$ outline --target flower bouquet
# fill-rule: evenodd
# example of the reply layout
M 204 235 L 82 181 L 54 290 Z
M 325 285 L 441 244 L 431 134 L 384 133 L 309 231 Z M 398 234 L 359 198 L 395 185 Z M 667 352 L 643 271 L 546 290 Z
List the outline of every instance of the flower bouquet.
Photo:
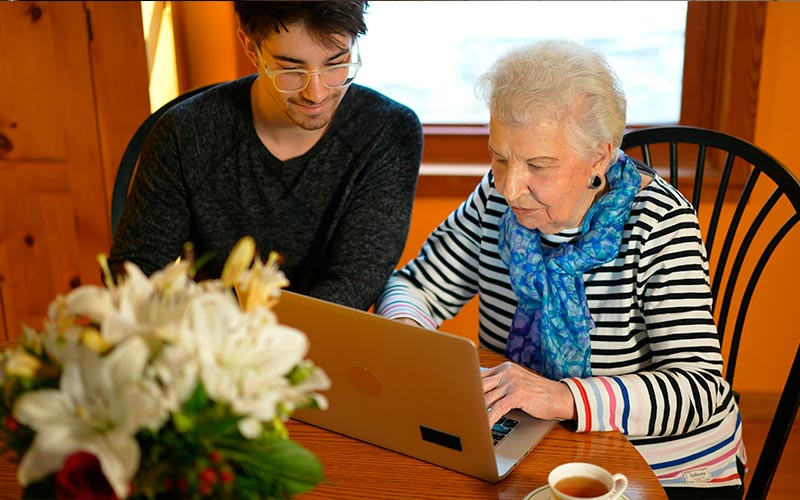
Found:
M 237 244 L 228 258 L 221 279 L 196 282 L 193 278 L 198 263 L 186 256 L 148 278 L 133 264 L 125 263 L 126 276 L 114 280 L 103 255 L 99 258 L 107 287 L 84 285 L 51 302 L 43 331 L 25 330 L 17 346 L 0 354 L 0 440 L 19 457 L 17 474 L 26 498 L 242 498 L 246 499 L 285 498 L 310 489 L 325 479 L 318 458 L 288 438 L 284 422 L 297 407 L 327 407 L 326 399 L 316 392 L 331 386 L 323 371 L 304 358 L 309 346 L 304 333 L 281 324 L 271 309 L 288 281 L 279 269 L 277 253 L 262 262 L 249 236 Z

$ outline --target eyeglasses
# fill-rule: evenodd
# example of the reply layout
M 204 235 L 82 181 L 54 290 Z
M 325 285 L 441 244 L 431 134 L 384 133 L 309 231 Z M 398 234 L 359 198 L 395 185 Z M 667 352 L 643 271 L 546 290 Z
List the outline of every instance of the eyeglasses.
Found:
M 357 41 L 355 47 L 357 62 L 329 65 L 316 70 L 295 69 L 279 70 L 273 71 L 268 68 L 259 49 L 258 44 L 254 44 L 258 56 L 264 68 L 265 74 L 272 79 L 276 89 L 280 92 L 289 93 L 304 91 L 310 83 L 312 74 L 318 74 L 323 87 L 330 89 L 344 88 L 352 83 L 362 63 Z

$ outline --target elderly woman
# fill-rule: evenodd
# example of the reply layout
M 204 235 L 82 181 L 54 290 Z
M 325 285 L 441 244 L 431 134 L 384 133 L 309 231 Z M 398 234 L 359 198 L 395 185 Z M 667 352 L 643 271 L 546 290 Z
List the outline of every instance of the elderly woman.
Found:
M 435 329 L 478 293 L 480 314 L 479 338 L 482 346 L 505 355 L 511 360 L 484 372 L 483 381 L 491 423 L 514 407 L 539 418 L 572 420 L 578 432 L 618 430 L 626 434 L 653 469 L 672 498 L 740 498 L 745 456 L 739 412 L 730 387 L 722 377 L 720 347 L 712 315 L 707 260 L 694 208 L 678 191 L 653 172 L 633 162 L 619 150 L 626 118 L 626 101 L 617 78 L 601 54 L 569 41 L 548 41 L 515 49 L 500 59 L 478 82 L 478 89 L 490 107 L 490 170 L 472 193 L 430 236 L 417 257 L 392 276 L 378 302 L 377 313 Z

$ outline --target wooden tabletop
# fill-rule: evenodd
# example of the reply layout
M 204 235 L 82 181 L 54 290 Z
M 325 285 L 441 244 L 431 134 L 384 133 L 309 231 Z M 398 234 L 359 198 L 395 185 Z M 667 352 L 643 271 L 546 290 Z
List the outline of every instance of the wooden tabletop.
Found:
M 507 477 L 498 483 L 490 483 L 297 421 L 288 422 L 289 436 L 318 456 L 323 465 L 328 482 L 297 498 L 302 500 L 321 499 L 504 499 L 522 500 L 527 493 L 545 484 L 550 470 L 560 464 L 572 461 L 590 462 L 601 466 L 613 473 L 620 472 L 628 476 L 629 484 L 624 494 L 631 500 L 666 500 L 666 494 L 649 466 L 623 434 L 615 432 L 574 433 L 564 425 L 557 425 Z M 482 350 L 480 355 L 482 366 L 492 366 L 504 360 L 501 356 Z
M 490 483 L 291 419 L 287 424 L 291 437 L 317 455 L 323 464 L 327 481 L 308 493 L 298 496 L 298 500 L 329 499 L 478 499 L 482 500 L 497 499 L 522 500 L 527 493 L 546 483 L 548 472 L 559 464 L 571 461 L 583 461 L 597 464 L 614 473 L 622 472 L 629 478 L 629 484 L 625 494 L 631 500 L 666 500 L 666 495 L 649 466 L 624 436 L 618 432 L 575 433 L 560 424 L 504 479 L 498 483 Z M 21 490 L 16 482 L 14 467 L 6 456 L 0 455 L 0 499 L 19 499 Z M 483 366 L 493 366 L 504 359 L 500 356 L 481 350 L 481 362 Z

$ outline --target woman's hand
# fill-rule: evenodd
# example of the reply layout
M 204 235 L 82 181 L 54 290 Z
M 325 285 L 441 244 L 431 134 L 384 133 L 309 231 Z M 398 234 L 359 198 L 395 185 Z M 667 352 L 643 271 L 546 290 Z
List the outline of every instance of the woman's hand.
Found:
M 416 321 L 412 319 L 408 318 L 395 318 L 395 322 L 396 321 L 403 323 L 420 328 L 425 328 L 425 327 Z
M 508 361 L 497 366 L 484 370 L 482 376 L 484 393 L 489 413 L 490 424 L 494 424 L 500 417 L 512 409 L 518 408 L 537 418 L 546 419 L 574 420 L 576 416 L 575 403 L 572 394 L 566 384 L 545 378 L 521 365 Z

